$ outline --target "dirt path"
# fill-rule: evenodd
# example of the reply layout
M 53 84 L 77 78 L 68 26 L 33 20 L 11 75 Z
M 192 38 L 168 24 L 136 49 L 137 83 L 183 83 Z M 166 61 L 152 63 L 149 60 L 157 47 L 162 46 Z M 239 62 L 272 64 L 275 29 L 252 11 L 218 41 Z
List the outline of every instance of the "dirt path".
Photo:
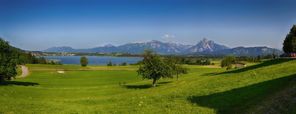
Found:
M 23 65 L 21 65 L 22 73 L 20 77 L 19 75 L 19 78 L 23 78 L 29 75 L 29 72 L 28 67 L 27 67 Z

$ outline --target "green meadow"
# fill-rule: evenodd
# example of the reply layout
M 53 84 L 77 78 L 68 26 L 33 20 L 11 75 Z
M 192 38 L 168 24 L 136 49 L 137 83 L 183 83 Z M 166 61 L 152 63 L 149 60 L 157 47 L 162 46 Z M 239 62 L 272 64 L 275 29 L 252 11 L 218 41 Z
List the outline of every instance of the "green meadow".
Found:
M 295 107 L 296 105 L 284 100 L 280 100 L 272 101 L 275 99 L 281 99 L 283 94 L 291 87 L 295 87 L 296 71 L 296 60 L 272 60 L 260 63 L 252 64 L 245 68 L 231 70 L 227 71 L 216 66 L 196 66 L 186 65 L 185 67 L 189 68 L 189 73 L 181 76 L 178 80 L 176 78 L 159 80 L 157 87 L 151 87 L 151 80 L 143 80 L 142 77 L 137 75 L 137 66 L 90 66 L 83 68 L 77 65 L 26 65 L 29 69 L 30 75 L 24 78 L 19 78 L 4 85 L 0 85 L 0 113 L 8 114 L 13 113 L 105 113 L 182 113 L 199 113 L 203 114 L 220 113 L 265 113 L 272 110 L 269 108 L 273 106 L 276 112 L 281 112 L 296 113 Z M 58 73 L 58 71 L 64 71 L 64 73 Z

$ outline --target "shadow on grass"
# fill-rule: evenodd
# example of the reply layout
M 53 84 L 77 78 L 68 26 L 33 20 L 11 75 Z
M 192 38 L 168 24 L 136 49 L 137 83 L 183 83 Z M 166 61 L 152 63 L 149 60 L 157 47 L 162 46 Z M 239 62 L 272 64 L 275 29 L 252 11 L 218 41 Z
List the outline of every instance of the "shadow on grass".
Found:
M 143 85 L 125 85 L 123 86 L 129 89 L 145 89 L 150 88 L 153 86 L 150 84 L 147 84 Z
M 206 73 L 202 75 L 205 76 L 210 76 L 223 74 L 234 73 L 238 73 L 245 72 L 250 70 L 254 70 L 255 69 L 269 66 L 274 65 L 280 64 L 286 62 L 293 60 L 294 59 L 273 59 L 275 60 L 271 60 L 265 61 L 261 63 L 254 65 L 243 68 L 233 70 L 229 71 L 222 72 L 210 73 Z
M 163 84 L 173 83 L 170 81 L 164 81 L 166 82 L 162 82 L 156 83 L 159 85 L 165 85 Z
M 273 59 L 275 60 L 271 60 L 265 61 L 259 64 L 250 66 L 248 67 L 243 68 L 235 70 L 224 72 L 221 74 L 228 73 L 238 73 L 247 71 L 252 70 L 259 68 L 265 67 L 273 65 L 279 64 L 293 60 L 291 59 Z
M 24 86 L 31 86 L 40 85 L 38 83 L 30 82 L 25 82 L 11 81 L 3 81 L 5 82 L 1 82 L 0 85 L 1 86 L 13 85 Z
M 145 84 L 141 85 L 125 85 L 123 86 L 129 89 L 146 89 L 154 87 L 151 85 L 153 84 Z M 172 83 L 170 82 L 160 82 L 158 83 L 157 83 L 156 87 L 161 86 L 165 84 Z
M 205 73 L 200 76 L 213 76 L 218 75 L 223 73 L 225 72 L 213 72 L 209 73 Z
M 211 95 L 199 96 L 193 96 L 188 98 L 189 101 L 200 106 L 212 108 L 216 110 L 218 114 L 228 114 L 239 113 L 243 113 L 248 110 L 247 109 L 261 101 L 270 94 L 272 94 L 286 86 L 288 86 L 288 83 L 294 79 L 296 79 L 296 74 L 288 76 L 285 77 L 272 80 L 263 82 L 256 84 L 244 87 L 231 90 L 219 93 L 209 94 Z

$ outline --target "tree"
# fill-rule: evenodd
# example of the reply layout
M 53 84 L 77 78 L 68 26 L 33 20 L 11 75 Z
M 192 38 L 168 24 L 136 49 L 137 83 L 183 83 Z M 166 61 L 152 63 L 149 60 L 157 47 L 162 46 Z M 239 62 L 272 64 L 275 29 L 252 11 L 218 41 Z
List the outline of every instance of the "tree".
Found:
M 88 61 L 87 57 L 83 56 L 82 58 L 81 56 L 80 62 L 82 67 L 86 67 L 88 65 Z
M 154 88 L 156 85 L 157 80 L 159 80 L 161 78 L 173 78 L 173 75 L 172 68 L 164 62 L 164 60 L 154 52 L 150 50 L 145 50 L 144 54 L 143 55 L 143 60 L 140 65 L 139 69 L 137 71 L 140 76 L 141 74 L 144 79 L 151 79 L 153 80 L 152 84 Z
M 170 68 L 171 67 L 173 75 L 176 75 L 178 81 L 178 78 L 181 73 L 182 74 L 186 74 L 188 73 L 188 69 L 184 67 L 181 65 L 180 66 L 181 60 L 182 59 L 175 57 L 167 57 L 165 63 L 166 61 L 167 66 L 168 64 Z
M 38 64 L 47 64 L 47 62 L 45 58 L 43 57 L 39 57 L 41 58 L 38 58 L 37 62 L 38 60 Z
M 232 67 L 232 63 L 233 65 L 236 61 L 236 58 L 233 56 L 227 56 L 223 58 L 221 62 L 221 67 L 227 67 L 227 69 L 231 69 Z
M 175 70 L 177 78 L 177 81 L 179 76 L 181 74 L 187 74 L 188 73 L 188 69 L 184 67 L 183 68 L 180 64 L 176 64 L 174 69 L 172 70 Z
M 124 62 L 120 65 L 123 66 L 127 66 L 127 62 Z
M 107 66 L 112 66 L 113 64 L 110 60 L 107 64 Z
M 211 64 L 211 60 L 210 59 L 206 59 L 204 63 L 204 65 L 210 65 Z
M 14 77 L 15 77 L 17 73 L 16 70 L 16 62 L 17 54 L 14 50 L 9 44 L 9 43 L 5 41 L 0 38 L 0 82 L 4 81 L 5 80 L 9 80 Z
M 286 37 L 283 44 L 283 51 L 286 53 L 296 53 L 296 25 L 294 25 L 291 29 L 289 33 Z

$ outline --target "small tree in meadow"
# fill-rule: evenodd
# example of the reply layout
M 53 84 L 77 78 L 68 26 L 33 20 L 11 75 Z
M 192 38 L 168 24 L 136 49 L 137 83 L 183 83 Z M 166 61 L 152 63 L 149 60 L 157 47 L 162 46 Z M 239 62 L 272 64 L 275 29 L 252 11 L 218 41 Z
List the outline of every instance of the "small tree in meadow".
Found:
M 294 25 L 291 29 L 289 33 L 286 37 L 283 44 L 283 51 L 286 53 L 296 53 L 296 25 Z
M 145 50 L 144 54 L 143 58 L 144 57 L 137 72 L 138 72 L 139 76 L 140 75 L 145 79 L 151 79 L 153 80 L 152 84 L 154 88 L 156 85 L 157 80 L 159 80 L 161 78 L 173 78 L 173 72 L 171 67 L 167 64 L 166 63 L 161 57 L 154 52 L 149 50 Z
M 86 67 L 88 65 L 88 61 L 87 57 L 83 56 L 82 58 L 81 56 L 80 63 L 82 67 Z
M 124 62 L 120 65 L 123 66 L 127 66 L 127 62 Z
M 113 66 L 113 64 L 110 60 L 107 64 L 107 66 Z
M 188 69 L 184 67 L 180 64 L 181 60 L 181 59 L 174 57 L 167 57 L 165 63 L 166 61 L 166 64 L 170 66 L 172 70 L 172 72 L 175 76 L 176 74 L 177 79 L 180 77 L 178 76 L 182 74 L 186 74 L 188 73 Z
M 236 58 L 233 56 L 227 56 L 223 58 L 221 62 L 221 67 L 227 67 L 227 69 L 231 69 L 232 67 L 232 63 L 233 65 L 236 61 Z

